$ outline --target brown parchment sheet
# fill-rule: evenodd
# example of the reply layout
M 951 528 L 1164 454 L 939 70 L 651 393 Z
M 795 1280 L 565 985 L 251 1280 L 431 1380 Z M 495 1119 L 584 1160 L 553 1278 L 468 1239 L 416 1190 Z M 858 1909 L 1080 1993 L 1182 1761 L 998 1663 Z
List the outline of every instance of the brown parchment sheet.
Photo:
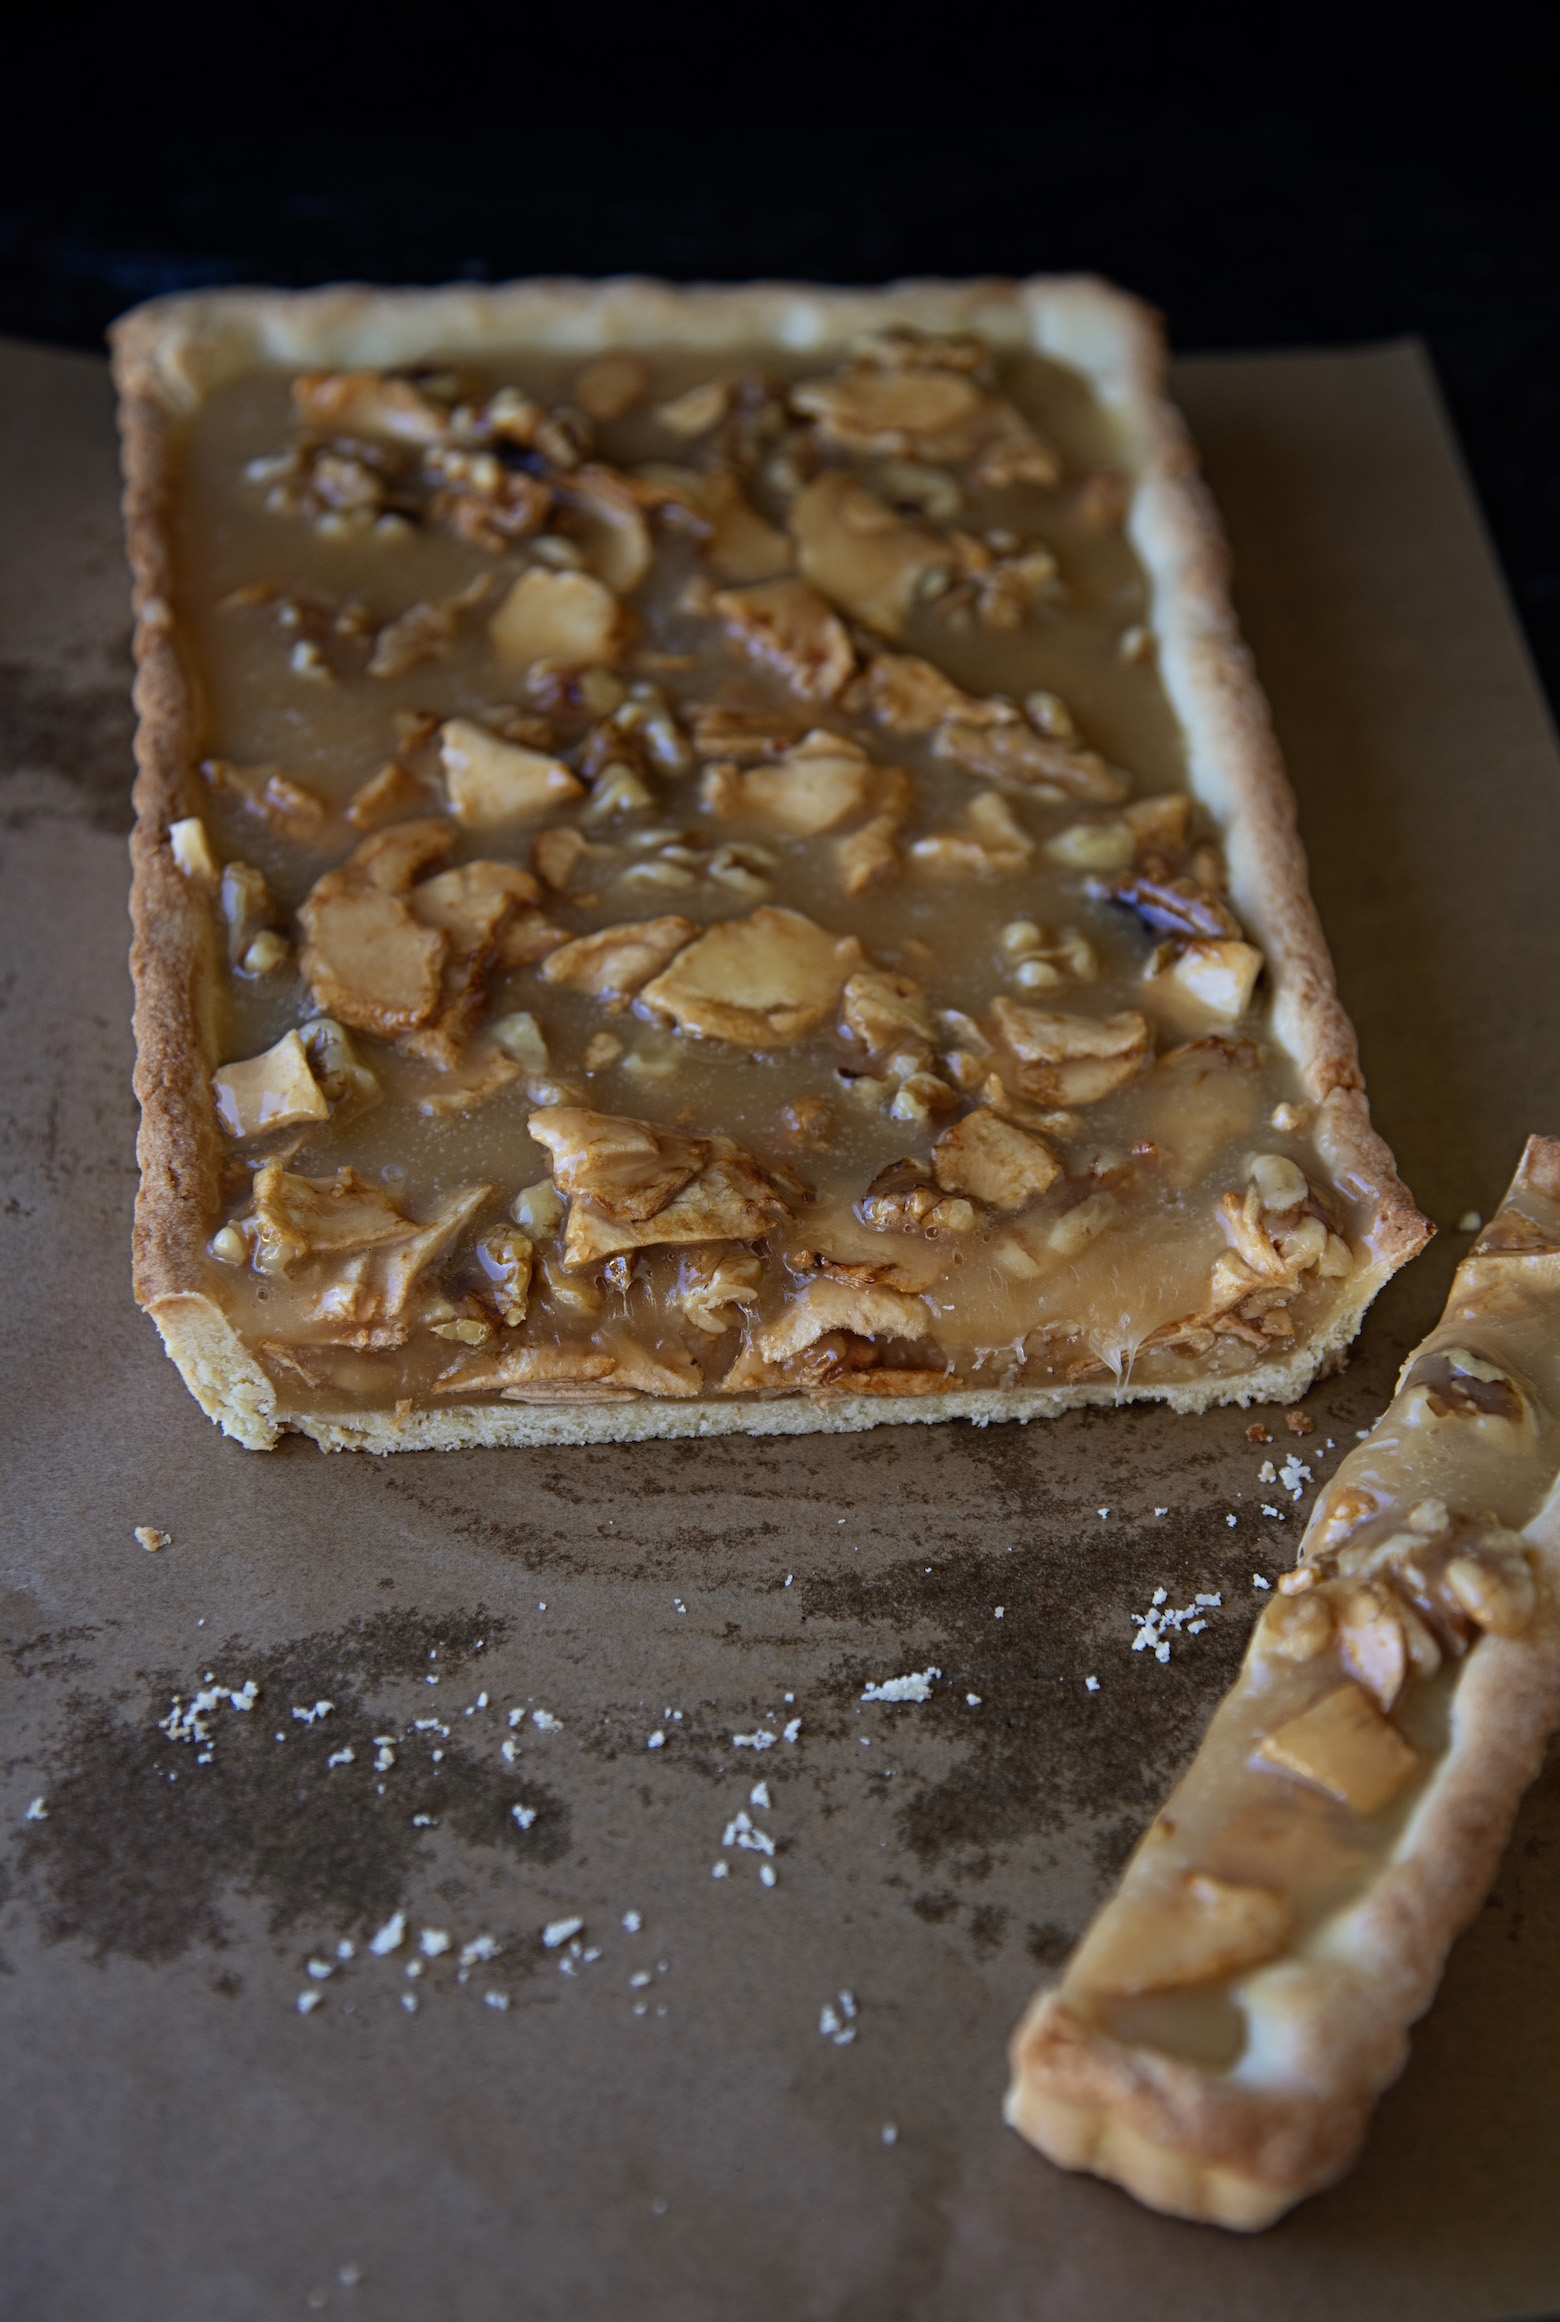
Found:
M 5 1471 L 0 1673 L 0 2311 L 57 2322 L 246 2322 L 317 2311 L 375 2322 L 965 2322 L 1134 2318 L 1469 2322 L 1560 2307 L 1560 1764 L 1530 1794 L 1505 1866 L 1352 2178 L 1254 2242 L 1155 2218 L 1109 2187 L 1055 2172 L 1000 2125 L 1006 2034 L 1111 1879 L 1235 1669 L 1262 1576 L 1291 1562 L 1304 1513 L 1441 1304 L 1468 1208 L 1492 1209 L 1529 1129 L 1560 1130 L 1560 995 L 1553 900 L 1560 794 L 1555 746 L 1417 349 L 1183 362 L 1175 378 L 1235 543 L 1238 600 L 1294 775 L 1317 893 L 1383 1131 L 1443 1237 L 1373 1307 L 1349 1368 L 1307 1398 L 1315 1433 L 1248 1444 L 1249 1414 L 1081 1411 L 1057 1422 L 387 1458 L 240 1451 L 203 1419 L 128 1296 L 133 1140 L 126 943 L 127 613 L 108 382 L 90 358 L 0 349 L 0 942 L 0 1277 Z M 1161 1663 L 1132 1641 L 1157 1588 L 1173 1609 L 1220 1597 Z M 230 1693 L 186 1740 L 162 1725 L 209 1677 Z M 863 1701 L 868 1686 L 928 1671 L 925 1701 Z M 1298 1498 L 1257 1471 L 1296 1454 Z

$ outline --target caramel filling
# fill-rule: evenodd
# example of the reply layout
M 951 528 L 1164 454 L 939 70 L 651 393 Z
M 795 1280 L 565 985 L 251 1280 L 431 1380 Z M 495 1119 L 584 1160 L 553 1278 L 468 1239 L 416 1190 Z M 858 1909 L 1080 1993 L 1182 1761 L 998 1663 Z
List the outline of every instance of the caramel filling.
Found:
M 552 358 L 399 374 L 248 374 L 189 421 L 178 501 L 179 620 L 198 669 L 205 752 L 174 851 L 225 932 L 215 1104 L 231 1152 L 206 1284 L 290 1403 L 796 1393 L 920 1395 L 954 1388 L 1240 1377 L 1324 1329 L 1365 1255 L 1352 1197 L 1328 1181 L 1291 1060 L 1271 1033 L 1262 960 L 1228 899 L 1218 833 L 1188 794 L 1179 733 L 1158 678 L 1146 585 L 1123 528 L 1130 488 L 1112 420 L 1076 375 L 1042 360 L 890 331 L 832 364 L 615 353 L 571 371 Z

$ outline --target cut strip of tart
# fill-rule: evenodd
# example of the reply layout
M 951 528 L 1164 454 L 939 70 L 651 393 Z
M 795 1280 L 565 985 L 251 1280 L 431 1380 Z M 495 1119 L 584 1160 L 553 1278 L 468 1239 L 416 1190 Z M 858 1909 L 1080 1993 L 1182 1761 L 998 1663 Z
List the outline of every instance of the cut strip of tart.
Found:
M 298 1429 L 328 1447 L 392 1448 L 1045 1415 L 1081 1402 L 1291 1399 L 1353 1336 L 1373 1294 L 1427 1233 L 1370 1123 L 1267 719 L 1226 598 L 1223 550 L 1163 376 L 1155 319 L 1103 284 L 1047 281 L 856 292 L 525 284 L 450 292 L 202 293 L 145 307 L 118 326 L 141 712 L 134 900 L 141 1129 L 136 1288 L 205 1409 L 252 1447 Z
M 1560 1705 L 1560 1140 L 1532 1138 L 1502 1207 L 1458 1269 L 1442 1321 L 1406 1363 L 1395 1400 L 1318 1501 L 1296 1564 L 1259 1620 L 1237 1684 L 1219 1709 L 1198 1753 L 1052 1990 L 1037 1999 L 1014 2034 L 1007 2118 L 1052 2161 L 1114 2179 L 1151 2207 L 1240 2229 L 1260 2229 L 1344 2172 L 1358 2153 L 1373 2104 L 1407 2062 L 1409 2028 L 1431 2001 L 1451 1942 L 1479 1907 Z

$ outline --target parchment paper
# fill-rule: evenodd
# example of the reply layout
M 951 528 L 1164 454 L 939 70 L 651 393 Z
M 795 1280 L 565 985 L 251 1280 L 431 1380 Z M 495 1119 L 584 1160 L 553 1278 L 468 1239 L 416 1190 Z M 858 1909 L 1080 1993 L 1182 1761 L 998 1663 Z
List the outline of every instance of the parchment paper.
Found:
M 133 1129 L 126 954 L 127 626 L 108 386 L 95 361 L 13 346 L 3 356 L 3 926 L 4 1680 L 0 2308 L 51 2322 L 246 2322 L 313 2310 L 376 2322 L 728 2322 L 1110 2322 L 1113 2317 L 1471 2321 L 1560 2305 L 1560 1783 L 1551 1767 L 1353 2178 L 1256 2242 L 1155 2219 L 1106 2186 L 1056 2173 L 1000 2125 L 1006 2035 L 1177 1773 L 1237 1660 L 1263 1576 L 1289 1562 L 1309 1502 L 1440 1305 L 1466 1208 L 1491 1209 L 1528 1129 L 1560 1129 L 1553 866 L 1560 857 L 1560 785 L 1553 742 L 1420 355 L 1398 345 L 1365 352 L 1194 361 L 1176 378 L 1236 543 L 1240 601 L 1299 789 L 1318 893 L 1384 1131 L 1444 1237 L 1374 1308 L 1351 1367 L 1309 1397 L 1316 1433 L 1275 1442 L 1307 1464 L 1298 1502 L 1260 1482 L 1246 1414 L 1087 1413 L 1024 1428 L 898 1427 L 863 1436 L 330 1460 L 305 1444 L 254 1456 L 223 1442 L 187 1395 L 127 1292 Z M 1223 1598 L 1164 1665 L 1130 1647 L 1156 1587 Z M 929 1670 L 925 1703 L 862 1702 L 868 1683 Z M 173 1736 L 208 1677 L 256 1703 L 217 1702 Z

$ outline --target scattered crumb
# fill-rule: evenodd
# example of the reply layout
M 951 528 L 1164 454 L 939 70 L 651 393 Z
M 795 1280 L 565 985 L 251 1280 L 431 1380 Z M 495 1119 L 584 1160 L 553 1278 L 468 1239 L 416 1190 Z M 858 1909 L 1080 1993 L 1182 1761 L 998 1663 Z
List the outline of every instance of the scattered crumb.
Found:
M 982 1703 L 982 1697 L 972 1692 L 967 1692 L 966 1697 L 966 1702 L 968 1706 L 980 1706 Z
M 777 1884 L 778 1875 L 774 1867 L 768 1861 L 760 1864 L 759 1873 L 760 1882 L 767 1888 L 772 1888 Z
M 309 2015 L 323 2003 L 324 1995 L 319 1990 L 307 1989 L 298 1994 L 296 2004 L 298 2012 L 303 2015 Z
M 642 1916 L 637 1910 L 632 1909 L 623 1914 L 621 1924 L 625 1930 L 631 1933 L 636 1933 L 640 1931 L 643 1923 Z
M 1084 1679 L 1085 1689 L 1092 1693 L 1098 1692 L 1100 1688 L 1098 1677 L 1091 1674 Z
M 1152 1512 L 1156 1518 L 1164 1516 L 1170 1512 L 1168 1507 L 1155 1507 Z
M 369 1948 L 375 1955 L 384 1956 L 399 1948 L 405 1939 L 406 1916 L 404 1911 L 397 1911 L 370 1940 Z
M 1226 1519 L 1227 1526 L 1231 1528 L 1235 1528 L 1237 1524 L 1237 1517 L 1233 1514 L 1227 1514 Z
M 820 2033 L 840 2047 L 850 2044 L 856 2036 L 857 2007 L 852 1994 L 841 1990 L 835 2003 L 825 2003 L 820 2013 L 819 2026 Z
M 729 1873 L 728 1865 L 723 1861 L 717 1861 L 712 1867 L 711 1876 L 715 1879 L 724 1879 L 728 1877 Z
M 1269 1591 L 1271 1586 L 1270 1582 L 1260 1574 L 1253 1574 L 1252 1579 L 1253 1587 L 1260 1591 Z
M 1483 1220 L 1480 1212 L 1475 1209 L 1468 1209 L 1459 1218 L 1457 1228 L 1458 1232 L 1475 1233 L 1482 1229 Z
M 869 1684 L 859 1697 L 866 1702 L 919 1703 L 930 1698 L 933 1680 L 942 1676 L 940 1668 L 930 1667 L 924 1671 L 887 1680 L 880 1684 Z
M 167 1531 L 151 1526 L 135 1526 L 134 1536 L 140 1546 L 148 1552 L 155 1553 L 172 1545 L 171 1535 Z
M 656 1729 L 647 1738 L 646 1745 L 647 1749 L 654 1750 L 664 1747 L 666 1739 L 664 1730 Z
M 43 1795 L 34 1798 L 27 1807 L 23 1819 L 30 1821 L 40 1821 L 48 1818 L 49 1808 Z
M 483 1994 L 485 2005 L 499 2012 L 507 2011 L 510 2005 L 510 1996 L 506 1991 L 490 1990 Z
M 883 2126 L 881 2133 L 881 2140 L 884 2145 L 891 2147 L 897 2143 L 899 2133 L 896 2124 L 888 2123 Z
M 1311 1468 L 1298 1460 L 1294 1454 L 1290 1454 L 1279 1471 L 1278 1481 L 1290 1493 L 1292 1500 L 1298 1502 L 1302 1496 L 1303 1484 L 1313 1481 Z
M 541 1939 L 545 1948 L 555 1949 L 580 1932 L 584 1924 L 581 1916 L 571 1916 L 547 1924 L 542 1931 Z
M 1309 1415 L 1297 1409 L 1284 1412 L 1284 1419 L 1287 1429 L 1296 1436 L 1305 1437 L 1313 1433 L 1315 1429 L 1315 1422 Z
M 1272 1437 L 1261 1422 L 1254 1422 L 1246 1428 L 1246 1438 L 1249 1443 L 1264 1443 L 1272 1441 Z

